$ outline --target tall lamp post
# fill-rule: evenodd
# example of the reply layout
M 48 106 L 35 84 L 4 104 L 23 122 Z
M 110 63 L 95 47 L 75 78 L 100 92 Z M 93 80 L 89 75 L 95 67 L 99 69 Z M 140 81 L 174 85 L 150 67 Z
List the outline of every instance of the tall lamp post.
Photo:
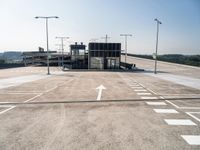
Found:
M 157 28 L 156 41 L 156 48 L 155 59 L 155 63 L 154 74 L 157 74 L 157 58 L 158 44 L 158 39 L 159 29 L 159 25 L 162 24 L 161 21 L 160 22 L 157 18 L 153 20 L 157 22 Z
M 37 19 L 42 18 L 40 19 L 45 19 L 46 23 L 46 32 L 47 46 L 47 71 L 48 71 L 47 75 L 50 75 L 49 64 L 49 50 L 48 37 L 48 19 L 55 18 L 60 18 L 56 16 L 46 16 L 48 17 L 44 16 L 36 16 L 35 18 Z
M 125 64 L 127 60 L 127 38 L 128 36 L 132 36 L 132 34 L 120 34 L 120 36 L 124 36 L 125 38 Z
M 108 37 L 107 33 L 105 37 L 102 37 L 102 39 L 105 39 L 105 43 L 109 42 L 108 41 L 108 39 L 112 38 L 110 37 Z
M 62 53 L 62 68 L 64 65 L 64 61 L 63 63 L 64 59 L 64 49 L 63 40 L 65 39 L 69 39 L 69 37 L 56 37 L 57 39 L 61 39 Z

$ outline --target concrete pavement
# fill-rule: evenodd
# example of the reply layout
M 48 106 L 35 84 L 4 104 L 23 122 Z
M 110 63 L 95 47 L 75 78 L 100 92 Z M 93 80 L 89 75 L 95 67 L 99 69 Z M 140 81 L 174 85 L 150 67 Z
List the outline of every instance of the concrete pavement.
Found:
M 0 149 L 72 149 L 126 149 L 157 150 L 164 149 L 168 150 L 179 149 L 187 149 L 195 150 L 200 149 L 200 89 L 178 83 L 153 76 L 150 76 L 140 72 L 72 72 L 58 73 L 57 68 L 51 68 L 53 74 L 49 77 L 23 83 L 18 85 L 0 89 Z M 15 75 L 21 77 L 29 75 L 45 75 L 46 71 L 46 67 L 30 67 L 26 68 L 20 68 L 12 70 L 4 70 L 0 77 L 3 81 L 8 73 L 8 78 L 15 78 Z M 176 67 L 165 63 L 163 66 L 163 72 L 167 70 L 167 74 L 182 76 L 195 79 L 199 79 L 199 70 L 194 68 L 190 68 L 193 72 L 192 74 L 177 72 Z M 102 92 L 100 99 L 97 102 L 98 94 L 97 88 L 100 84 L 106 87 Z M 148 68 L 151 66 L 148 61 L 142 60 L 139 65 Z M 81 101 L 78 103 L 55 103 L 61 101 Z M 4 104 L 10 102 L 19 102 L 22 104 Z M 184 72 L 185 66 L 178 68 Z M 30 102 L 39 102 L 36 104 L 30 104 Z M 83 102 L 90 100 L 95 102 L 88 102 Z M 42 104 L 37 104 L 40 102 L 47 102 Z M 128 60 L 134 61 L 133 57 Z M 119 102 L 114 102 L 117 100 L 122 100 Z M 13 71 L 15 73 L 9 74 Z M 183 100 L 182 98 L 188 98 Z

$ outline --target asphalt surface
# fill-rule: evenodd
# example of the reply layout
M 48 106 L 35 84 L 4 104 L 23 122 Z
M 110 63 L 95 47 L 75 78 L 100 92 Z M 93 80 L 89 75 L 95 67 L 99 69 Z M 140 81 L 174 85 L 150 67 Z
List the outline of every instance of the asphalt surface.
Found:
M 128 57 L 128 61 L 133 63 L 136 62 L 138 67 L 148 70 L 144 72 L 62 72 L 59 68 L 51 67 L 51 76 L 46 75 L 46 67 L 31 67 L 0 70 L 0 135 L 0 149 L 49 149 L 121 149 L 125 149 L 158 150 L 163 149 L 170 150 L 179 149 L 200 150 L 200 90 L 198 87 L 200 76 L 200 68 L 184 66 L 168 63 L 159 62 L 159 75 L 162 77 L 152 76 L 153 66 L 153 61 Z M 167 75 L 174 75 L 170 78 L 170 82 Z M 187 78 L 190 82 L 183 81 Z

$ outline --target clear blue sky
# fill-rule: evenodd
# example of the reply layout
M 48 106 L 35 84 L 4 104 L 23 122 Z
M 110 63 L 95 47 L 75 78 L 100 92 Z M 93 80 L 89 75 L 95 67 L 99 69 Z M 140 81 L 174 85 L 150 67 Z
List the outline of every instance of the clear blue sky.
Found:
M 43 16 L 56 15 L 60 17 L 59 19 L 53 19 L 49 21 L 49 27 L 50 49 L 54 51 L 57 47 L 54 45 L 61 42 L 54 37 L 58 36 L 71 36 L 70 42 L 75 41 L 88 43 L 90 39 L 97 38 L 102 41 L 101 37 L 107 34 L 111 37 L 108 41 L 113 42 L 122 42 L 122 49 L 124 46 L 124 39 L 118 35 L 121 33 L 130 33 L 134 36 L 128 39 L 128 48 L 130 53 L 143 54 L 152 54 L 155 49 L 156 23 L 153 18 L 157 18 L 164 23 L 160 26 L 159 51 L 160 54 L 172 53 L 189 54 L 200 54 L 200 0 L 0 0 L 0 51 L 16 50 L 21 51 L 37 50 L 39 46 L 46 48 L 45 25 L 45 21 L 41 19 L 37 20 L 33 18 L 38 15 Z M 68 50 L 68 43 L 66 43 L 66 50 Z

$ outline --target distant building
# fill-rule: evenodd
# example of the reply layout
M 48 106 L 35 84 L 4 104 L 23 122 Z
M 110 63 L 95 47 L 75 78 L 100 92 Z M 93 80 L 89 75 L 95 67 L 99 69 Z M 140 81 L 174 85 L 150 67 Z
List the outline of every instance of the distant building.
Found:
M 74 69 L 88 69 L 88 54 L 86 50 L 86 45 L 82 44 L 84 43 L 78 44 L 77 45 L 77 41 L 75 44 L 70 45 L 70 49 L 71 61 L 71 68 Z
M 120 69 L 121 53 L 121 43 L 89 43 L 89 68 L 92 69 L 99 69 L 101 70 L 106 69 Z
M 24 65 L 26 66 L 29 65 L 47 65 L 47 53 L 46 51 L 42 51 L 38 50 L 40 51 L 30 51 L 24 52 L 22 53 Z M 58 53 L 56 52 L 58 51 L 49 51 L 49 59 L 50 65 L 57 66 L 61 66 L 62 54 Z M 70 62 L 70 55 L 68 54 L 64 54 L 64 63 L 66 63 Z
M 70 47 L 70 53 L 65 53 L 62 55 L 61 53 L 57 53 L 57 51 L 49 51 L 49 56 L 47 56 L 47 52 L 42 48 L 39 48 L 39 51 L 25 52 L 23 52 L 23 59 L 25 66 L 28 65 L 47 65 L 47 57 L 49 57 L 50 65 L 59 66 L 63 66 L 64 68 L 75 69 L 94 69 L 98 70 L 111 69 L 120 69 L 121 59 L 121 43 L 97 43 L 93 42 L 88 44 L 88 50 L 86 50 L 86 46 L 82 43 L 78 44 L 77 41 L 75 44 L 71 44 Z

